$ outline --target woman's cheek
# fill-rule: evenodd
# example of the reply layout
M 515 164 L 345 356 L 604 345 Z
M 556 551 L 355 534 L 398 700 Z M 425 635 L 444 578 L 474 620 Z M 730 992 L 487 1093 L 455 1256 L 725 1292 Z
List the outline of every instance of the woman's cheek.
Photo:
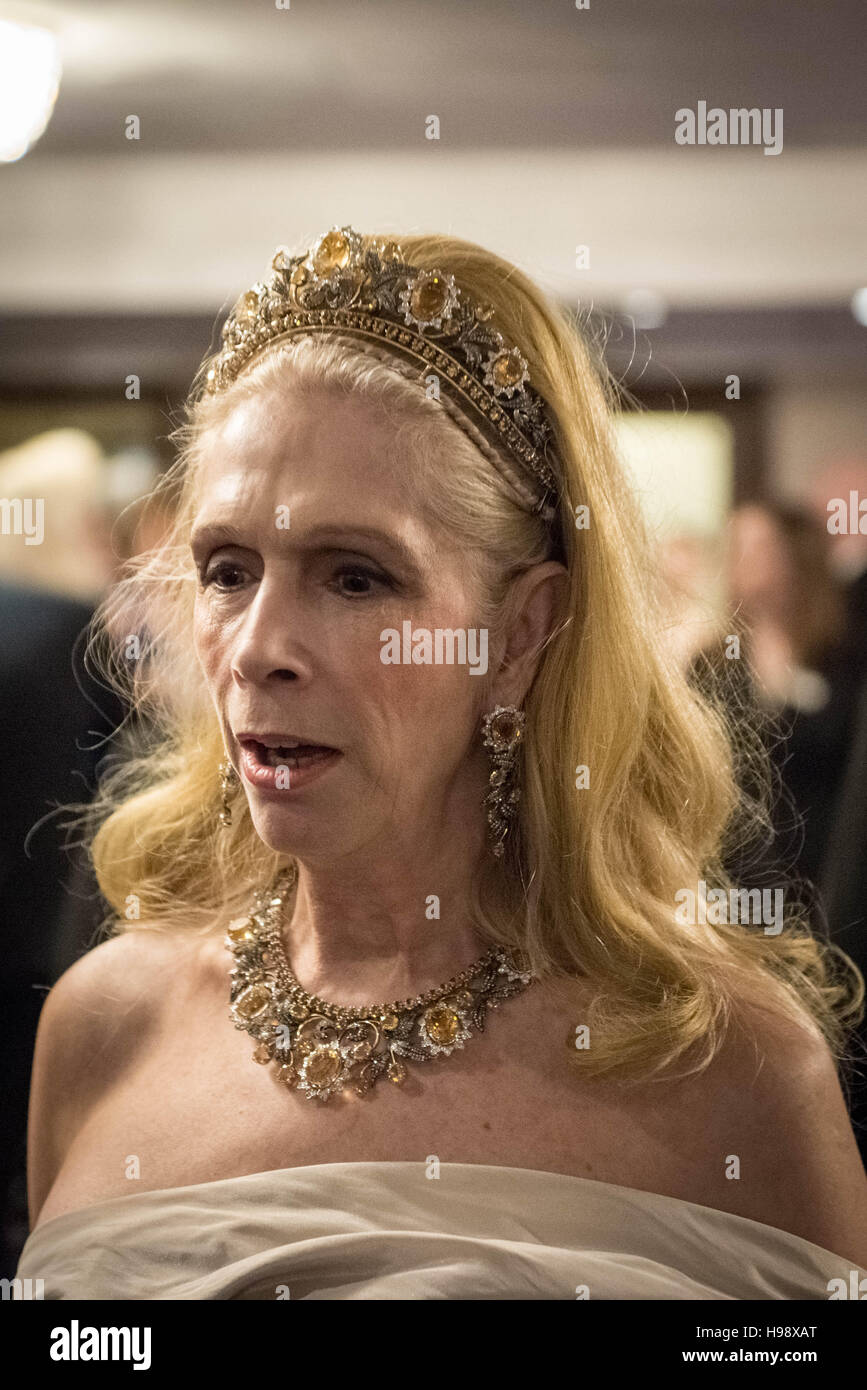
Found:
M 193 642 L 195 652 L 200 666 L 208 679 L 212 680 L 219 670 L 222 657 L 223 640 L 220 627 L 203 607 L 197 606 L 194 625 Z

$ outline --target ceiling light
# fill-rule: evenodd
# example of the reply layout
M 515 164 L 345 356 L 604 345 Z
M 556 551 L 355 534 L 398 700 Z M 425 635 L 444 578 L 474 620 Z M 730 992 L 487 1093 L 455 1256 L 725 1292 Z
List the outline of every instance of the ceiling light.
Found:
M 13 162 L 21 158 L 44 131 L 50 119 L 57 95 L 61 72 L 60 50 L 57 40 L 50 30 L 0 19 L 0 162 Z

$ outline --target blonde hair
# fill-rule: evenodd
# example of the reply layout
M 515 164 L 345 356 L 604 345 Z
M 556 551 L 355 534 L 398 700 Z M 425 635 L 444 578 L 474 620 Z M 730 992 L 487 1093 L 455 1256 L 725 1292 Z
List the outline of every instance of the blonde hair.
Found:
M 520 506 L 487 456 L 439 403 L 427 399 L 424 384 L 330 333 L 270 348 L 220 396 L 203 396 L 200 375 L 178 437 L 182 453 L 157 492 L 175 504 L 175 522 L 163 545 L 136 561 L 98 614 L 92 653 L 129 698 L 143 727 L 129 740 L 90 813 L 99 826 L 90 847 L 100 889 L 119 917 L 118 929 L 147 925 L 213 931 L 248 906 L 251 889 L 289 862 L 260 842 L 242 795 L 235 798 L 232 827 L 219 826 L 221 734 L 189 641 L 195 577 L 187 546 L 203 439 L 242 399 L 291 384 L 293 392 L 343 390 L 386 410 L 394 424 L 394 450 L 417 485 L 419 501 L 464 545 L 492 627 L 508 613 L 511 577 L 554 555 L 568 568 L 568 594 L 529 691 L 519 816 L 506 859 L 481 871 L 473 910 L 486 937 L 521 947 L 541 978 L 590 981 L 596 988 L 588 1017 L 592 1046 L 570 1051 L 574 1065 L 584 1073 L 637 1081 L 681 1064 L 695 1072 L 713 1060 L 739 1002 L 749 1000 L 822 1034 L 838 1057 L 863 999 L 863 980 L 845 956 L 815 938 L 796 903 L 780 936 L 739 925 L 684 926 L 675 919 L 675 894 L 704 880 L 714 888 L 730 884 L 722 864 L 725 844 L 767 825 L 766 815 L 737 784 L 735 745 L 721 711 L 698 693 L 666 653 L 651 579 L 651 547 L 617 459 L 612 424 L 618 401 L 590 337 L 515 267 L 477 245 L 431 234 L 399 239 L 408 262 L 449 272 L 472 299 L 493 305 L 497 326 L 527 357 L 532 382 L 547 402 L 562 463 L 562 499 L 552 528 Z M 144 618 L 150 633 L 137 661 L 125 660 L 122 642 Z M 576 789 L 576 770 L 588 766 L 589 786 Z M 576 508 L 588 507 L 588 528 L 576 527 Z

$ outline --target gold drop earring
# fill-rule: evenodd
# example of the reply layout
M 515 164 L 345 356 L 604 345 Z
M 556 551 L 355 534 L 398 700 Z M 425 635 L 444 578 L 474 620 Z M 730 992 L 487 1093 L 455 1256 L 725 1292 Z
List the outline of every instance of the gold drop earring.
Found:
M 226 756 L 219 765 L 220 776 L 221 806 L 219 817 L 221 825 L 225 827 L 230 826 L 232 822 L 230 795 L 237 789 L 240 780 L 230 760 Z
M 526 716 L 524 712 L 515 706 L 499 706 L 483 717 L 484 745 L 492 750 L 491 757 L 493 765 L 489 780 L 490 788 L 484 801 L 487 810 L 491 848 L 495 857 L 500 858 L 504 856 L 505 842 L 515 816 L 521 792 L 516 783 L 518 752 L 523 739 Z

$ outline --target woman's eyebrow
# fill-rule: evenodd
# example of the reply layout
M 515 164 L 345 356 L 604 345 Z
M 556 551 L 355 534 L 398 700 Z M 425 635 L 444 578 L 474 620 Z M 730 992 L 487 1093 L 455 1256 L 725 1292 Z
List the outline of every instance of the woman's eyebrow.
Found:
M 313 546 L 325 544 L 350 550 L 356 548 L 358 542 L 370 542 L 381 545 L 393 555 L 408 569 L 418 573 L 419 558 L 407 543 L 395 535 L 372 527 L 360 527 L 354 524 L 340 525 L 329 523 L 314 527 L 304 532 L 300 544 L 304 546 Z
M 408 570 L 415 574 L 419 574 L 419 559 L 408 545 L 397 536 L 373 527 L 344 526 L 330 523 L 311 528 L 295 539 L 300 548 L 310 549 L 322 545 L 351 549 L 357 548 L 357 542 L 371 542 L 382 545 Z M 233 524 L 214 521 L 193 526 L 188 545 L 194 553 L 204 548 L 235 544 L 249 548 L 250 536 Z
M 207 545 L 247 544 L 249 538 L 238 528 L 229 523 L 216 522 L 206 523 L 194 525 L 189 538 L 189 545 L 191 550 L 195 551 Z

